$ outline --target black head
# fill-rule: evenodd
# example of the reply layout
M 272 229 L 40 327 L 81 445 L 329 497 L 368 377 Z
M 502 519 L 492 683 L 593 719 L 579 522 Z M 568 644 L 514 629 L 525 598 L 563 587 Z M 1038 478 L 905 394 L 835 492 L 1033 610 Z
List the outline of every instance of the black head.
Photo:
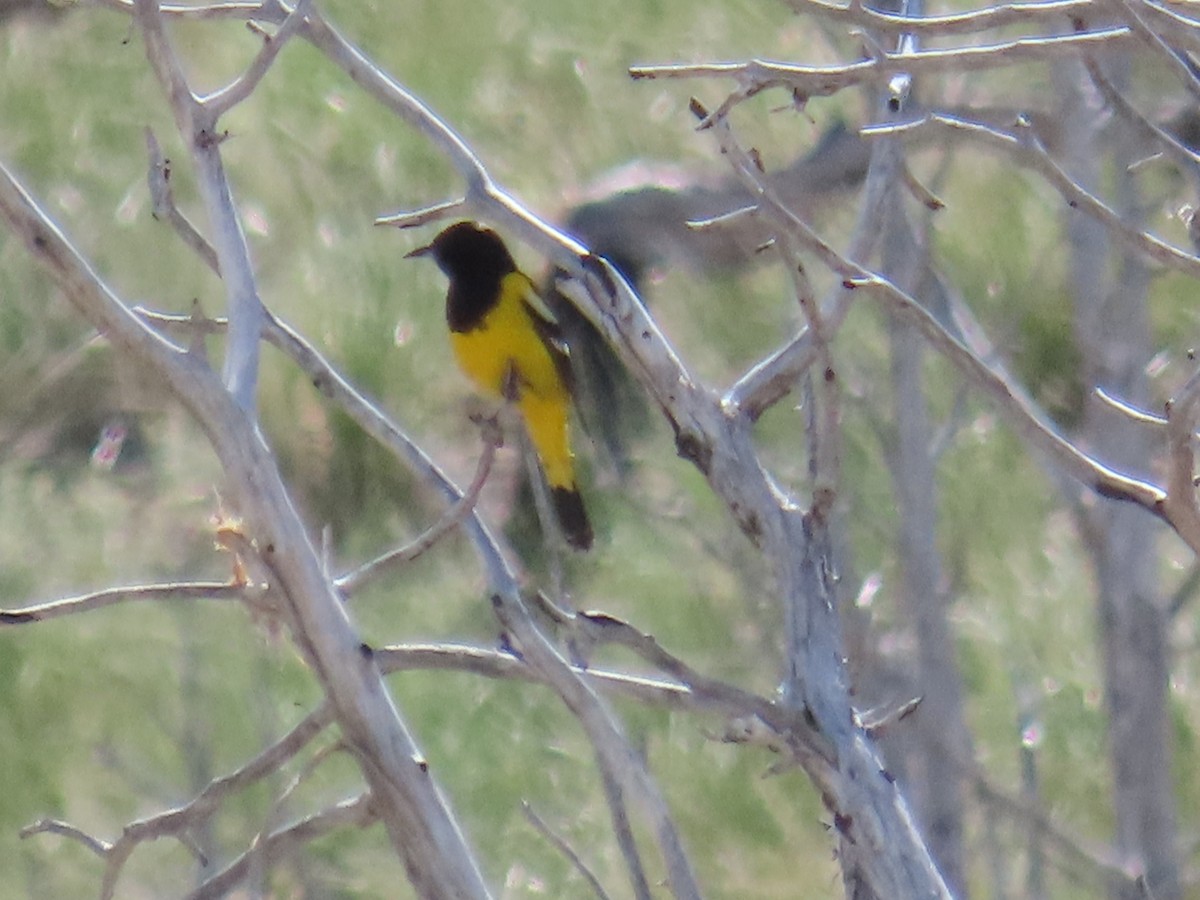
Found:
M 517 270 L 514 261 L 500 237 L 495 231 L 470 221 L 463 221 L 450 226 L 438 234 L 431 244 L 409 253 L 409 257 L 430 255 L 448 278 L 476 282 L 498 281 L 506 275 Z

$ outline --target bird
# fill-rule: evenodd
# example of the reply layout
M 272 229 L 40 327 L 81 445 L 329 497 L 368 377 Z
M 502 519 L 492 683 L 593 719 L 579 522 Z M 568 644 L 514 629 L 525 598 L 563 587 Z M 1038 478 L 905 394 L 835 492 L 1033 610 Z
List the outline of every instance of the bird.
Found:
M 589 550 L 595 537 L 576 480 L 569 419 L 573 390 L 569 352 L 555 319 L 537 293 L 531 280 L 518 269 L 507 247 L 496 231 L 472 221 L 461 221 L 444 229 L 426 246 L 411 251 L 406 258 L 430 256 L 449 280 L 445 312 L 453 351 L 461 370 L 485 395 L 513 403 L 520 415 L 550 489 L 555 513 L 567 543 L 577 550 Z

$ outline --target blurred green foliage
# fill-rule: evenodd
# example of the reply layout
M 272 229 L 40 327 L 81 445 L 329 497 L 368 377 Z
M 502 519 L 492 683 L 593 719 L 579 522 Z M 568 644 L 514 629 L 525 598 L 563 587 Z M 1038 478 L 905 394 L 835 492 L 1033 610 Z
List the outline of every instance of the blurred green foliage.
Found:
M 210 603 L 119 607 L 0 635 L 0 898 L 89 896 L 103 867 L 75 843 L 47 835 L 18 841 L 19 828 L 47 815 L 112 839 L 127 821 L 183 801 L 283 733 L 318 701 L 312 680 L 286 644 L 253 627 L 241 607 Z M 308 336 L 361 389 L 378 400 L 459 480 L 470 477 L 479 449 L 465 382 L 450 370 L 437 273 L 399 258 L 422 237 L 372 227 L 376 214 L 441 201 L 460 189 L 443 160 L 308 47 L 291 44 L 251 99 L 228 118 L 224 154 L 269 306 Z M 689 91 L 718 103 L 727 84 L 629 81 L 625 67 L 640 62 L 776 57 L 809 61 L 835 58 L 808 21 L 790 16 L 782 4 L 530 0 L 464 9 L 453 4 L 338 0 L 321 6 L 351 39 L 461 131 L 501 181 L 533 208 L 553 218 L 606 169 L 634 160 L 665 160 L 721 176 L 719 160 L 686 111 Z M 190 422 L 93 337 L 11 238 L 0 230 L 0 607 L 126 582 L 227 577 L 230 560 L 212 547 L 212 518 L 220 508 L 217 465 Z M 939 469 L 944 536 L 970 714 L 982 766 L 1017 791 L 1017 693 L 1032 691 L 1044 735 L 1037 747 L 1049 809 L 1092 839 L 1109 834 L 1103 723 L 1088 575 L 1073 529 L 1037 460 L 972 399 Z M 167 310 L 222 310 L 221 286 L 150 213 L 142 129 L 152 126 L 171 159 L 178 201 L 203 228 L 204 218 L 182 148 L 129 21 L 109 11 L 80 7 L 55 20 L 13 19 L 0 33 L 0 158 L 15 169 L 123 299 Z M 622 484 L 597 466 L 587 492 L 603 535 L 595 552 L 567 565 L 576 602 L 626 616 L 702 670 L 769 694 L 777 678 L 780 623 L 769 576 L 698 474 L 675 457 L 668 427 L 656 423 L 637 448 L 637 470 Z M 586 896 L 583 880 L 522 818 L 527 799 L 618 895 L 625 885 L 588 747 L 563 708 L 544 689 L 434 671 L 394 676 L 391 686 L 502 896 Z M 716 745 L 702 735 L 722 725 L 619 702 L 621 716 L 663 783 L 711 897 L 826 897 L 840 893 L 820 801 L 799 772 L 760 778 L 774 760 L 765 751 Z M 1048 410 L 1069 426 L 1081 402 L 1053 205 L 1042 186 L 997 162 L 923 154 L 919 174 L 945 173 L 950 206 L 934 224 L 937 256 L 1004 354 Z M 441 508 L 396 462 L 322 402 L 301 373 L 273 351 L 263 357 L 262 424 L 315 533 L 328 524 L 337 565 L 349 567 L 415 535 Z M 882 454 L 891 415 L 884 324 L 860 300 L 835 350 L 845 393 L 842 504 L 857 574 L 881 573 L 883 589 L 870 611 L 884 639 L 905 629 L 887 593 L 896 576 L 893 499 Z M 649 288 L 657 316 L 696 374 L 723 386 L 800 325 L 779 271 L 766 267 L 712 278 L 671 271 Z M 456 535 L 353 603 L 369 642 L 497 639 L 469 550 Z M 260 830 L 357 792 L 359 780 L 350 761 L 338 755 L 307 772 L 303 760 L 227 805 L 200 839 L 219 863 L 240 852 Z M 275 895 L 404 897 L 403 874 L 381 832 L 332 834 L 271 878 Z M 805 119 L 768 96 L 738 111 L 738 124 L 771 166 L 786 163 L 815 143 L 824 125 L 860 112 L 842 100 L 813 102 Z M 198 88 L 213 89 L 237 74 L 259 41 L 233 21 L 172 29 Z M 140 848 L 123 878 L 121 896 L 179 896 L 196 877 L 194 862 L 177 843 Z M 804 412 L 787 401 L 760 423 L 764 454 L 782 484 L 805 494 Z M 1195 828 L 1195 635 L 1189 632 L 1175 697 L 1184 829 Z M 1161 280 L 1155 322 L 1173 360 L 1196 323 L 1179 307 L 1191 284 Z M 986 878 L 986 853 L 1022 871 L 1023 826 L 1002 821 L 1000 848 L 988 846 L 982 810 L 971 829 L 973 877 Z M 138 452 L 107 473 L 87 465 L 97 431 L 111 419 L 132 423 Z M 949 367 L 930 357 L 928 388 L 937 415 L 951 416 L 961 386 Z M 484 501 L 490 517 L 505 519 L 520 468 L 507 453 Z M 1093 896 L 1095 885 L 1060 877 L 1055 897 Z M 824 210 L 822 225 L 844 231 L 846 211 Z M 274 798 L 299 775 L 303 783 L 279 809 Z M 531 273 L 540 263 L 514 247 Z

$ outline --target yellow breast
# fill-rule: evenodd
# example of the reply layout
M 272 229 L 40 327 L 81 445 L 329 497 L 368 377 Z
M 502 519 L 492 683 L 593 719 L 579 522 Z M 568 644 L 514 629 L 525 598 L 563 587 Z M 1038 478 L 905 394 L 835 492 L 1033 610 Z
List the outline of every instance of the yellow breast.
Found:
M 467 332 L 451 332 L 452 346 L 461 369 L 485 394 L 502 398 L 507 377 L 514 372 L 521 394 L 527 391 L 544 398 L 567 398 L 567 392 L 550 353 L 522 301 L 525 287 L 523 276 L 507 277 L 502 285 L 501 300 L 485 316 L 479 326 Z

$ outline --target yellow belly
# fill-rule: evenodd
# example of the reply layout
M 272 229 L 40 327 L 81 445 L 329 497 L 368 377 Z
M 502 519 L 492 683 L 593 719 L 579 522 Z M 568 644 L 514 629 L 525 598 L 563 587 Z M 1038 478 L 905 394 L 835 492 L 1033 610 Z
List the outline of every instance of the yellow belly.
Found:
M 528 433 L 542 463 L 548 482 L 554 487 L 574 487 L 574 477 L 568 430 L 569 391 L 561 376 L 550 351 L 535 328 L 518 292 L 506 292 L 506 296 L 485 317 L 479 326 L 467 332 L 451 332 L 451 341 L 459 366 L 483 393 L 495 398 L 514 400 L 522 414 Z M 507 399 L 505 390 L 513 392 Z
M 467 332 L 451 332 L 451 341 L 459 366 L 483 392 L 494 397 L 503 397 L 507 378 L 513 373 L 518 381 L 519 396 L 528 390 L 545 399 L 568 398 L 568 393 L 549 350 L 542 340 L 520 300 L 507 297 L 486 315 L 479 327 Z

